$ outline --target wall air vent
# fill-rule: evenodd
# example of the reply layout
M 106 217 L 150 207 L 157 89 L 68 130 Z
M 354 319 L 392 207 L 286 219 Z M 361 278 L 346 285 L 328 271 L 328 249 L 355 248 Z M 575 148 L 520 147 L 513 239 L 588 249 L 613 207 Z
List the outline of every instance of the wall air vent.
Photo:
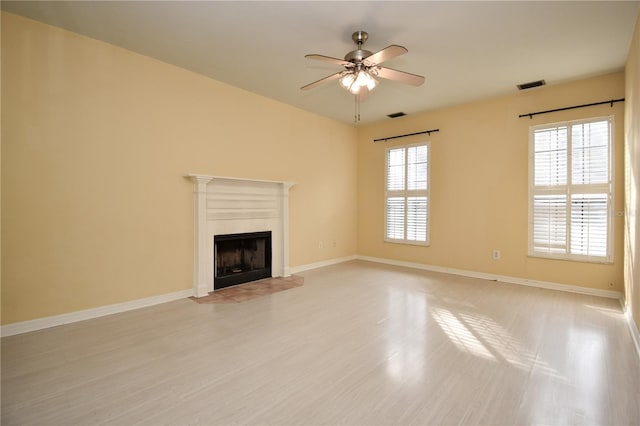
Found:
M 520 90 L 524 90 L 536 87 L 542 86 L 546 84 L 545 80 L 539 80 L 537 81 L 530 82 L 528 83 L 518 84 L 517 87 Z
M 407 115 L 403 112 L 395 112 L 397 113 L 388 114 L 387 116 L 390 118 L 396 118 L 401 117 Z

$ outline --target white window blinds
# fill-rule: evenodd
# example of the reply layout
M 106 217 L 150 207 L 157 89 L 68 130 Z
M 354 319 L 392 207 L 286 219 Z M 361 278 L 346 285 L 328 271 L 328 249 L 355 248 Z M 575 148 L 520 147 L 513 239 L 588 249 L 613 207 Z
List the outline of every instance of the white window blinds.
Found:
M 530 131 L 530 202 L 529 255 L 587 261 L 612 262 L 612 157 L 613 145 L 612 136 L 613 118 L 609 117 L 533 127 Z
M 393 242 L 403 242 L 428 245 L 428 203 L 429 199 L 428 188 L 428 172 L 429 144 L 416 145 L 388 149 L 386 154 L 386 219 L 385 240 Z

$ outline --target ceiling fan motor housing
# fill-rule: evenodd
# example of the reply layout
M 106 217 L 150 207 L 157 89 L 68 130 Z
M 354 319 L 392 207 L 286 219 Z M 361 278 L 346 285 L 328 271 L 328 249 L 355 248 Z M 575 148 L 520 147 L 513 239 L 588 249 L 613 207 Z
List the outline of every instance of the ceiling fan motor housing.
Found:
M 357 50 L 352 51 L 347 54 L 344 59 L 349 62 L 356 63 L 362 62 L 364 59 L 372 55 L 372 52 L 365 50 L 361 49 L 357 49 Z

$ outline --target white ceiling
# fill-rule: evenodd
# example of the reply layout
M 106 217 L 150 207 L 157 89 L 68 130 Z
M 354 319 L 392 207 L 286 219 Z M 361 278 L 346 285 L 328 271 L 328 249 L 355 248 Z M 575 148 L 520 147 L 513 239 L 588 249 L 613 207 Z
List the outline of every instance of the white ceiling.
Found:
M 640 1 L 498 2 L 441 2 L 359 1 L 355 2 L 189 1 L 2 1 L 2 9 L 135 51 L 302 109 L 353 124 L 355 100 L 334 81 L 310 91 L 301 91 L 299 87 L 340 70 L 340 66 L 303 58 L 309 52 L 341 58 L 355 48 L 350 35 L 357 30 L 367 31 L 370 37 L 364 48 L 374 52 L 392 44 L 404 45 L 410 52 L 386 62 L 385 66 L 426 76 L 426 84 L 416 88 L 384 79 L 361 107 L 362 124 L 387 119 L 385 115 L 401 111 L 409 114 L 513 92 L 516 84 L 542 79 L 550 84 L 623 70 L 636 18 L 640 9 Z

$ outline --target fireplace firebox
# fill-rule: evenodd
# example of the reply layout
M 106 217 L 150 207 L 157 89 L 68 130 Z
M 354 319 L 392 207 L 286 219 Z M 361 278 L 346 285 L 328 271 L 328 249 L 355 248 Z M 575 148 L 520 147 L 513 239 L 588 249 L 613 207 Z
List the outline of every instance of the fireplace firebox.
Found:
M 219 235 L 214 235 L 214 290 L 234 285 L 272 277 L 272 254 L 271 231 L 265 232 Z

